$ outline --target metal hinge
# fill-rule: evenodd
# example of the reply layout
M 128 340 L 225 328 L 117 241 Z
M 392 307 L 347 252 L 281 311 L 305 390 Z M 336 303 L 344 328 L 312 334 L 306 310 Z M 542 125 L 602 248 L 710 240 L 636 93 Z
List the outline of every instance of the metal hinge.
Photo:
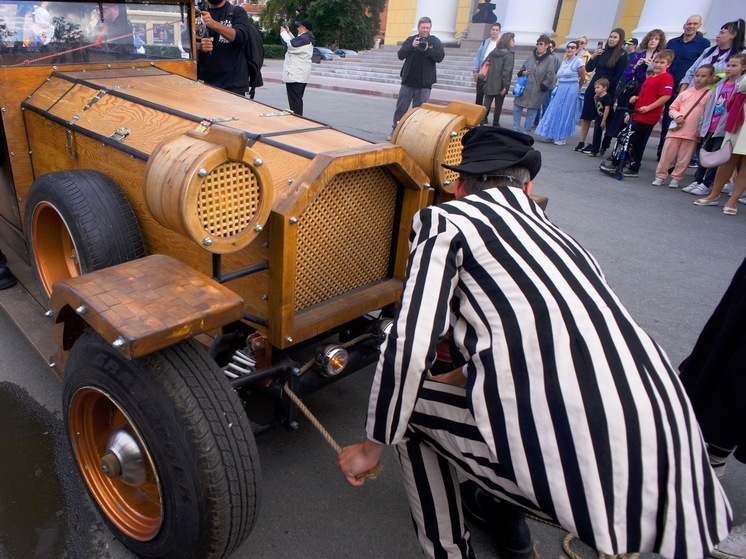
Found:
M 89 109 L 97 102 L 107 93 L 107 89 L 100 89 L 98 93 L 84 106 L 84 110 L 88 110 Z
M 119 127 L 110 137 L 110 139 L 117 142 L 123 142 L 128 135 L 131 134 L 131 130 L 124 127 Z

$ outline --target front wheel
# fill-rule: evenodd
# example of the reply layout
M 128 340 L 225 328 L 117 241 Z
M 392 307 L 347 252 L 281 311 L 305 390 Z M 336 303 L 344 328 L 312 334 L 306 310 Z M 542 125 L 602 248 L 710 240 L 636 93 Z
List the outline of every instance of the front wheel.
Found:
M 66 367 L 63 395 L 66 428 L 74 455 L 87 489 L 112 532 L 137 556 L 151 558 L 221 558 L 231 554 L 248 536 L 254 524 L 258 507 L 259 463 L 251 427 L 237 395 L 215 364 L 195 342 L 187 341 L 133 361 L 127 360 L 95 333 L 88 331 L 77 340 L 70 352 Z

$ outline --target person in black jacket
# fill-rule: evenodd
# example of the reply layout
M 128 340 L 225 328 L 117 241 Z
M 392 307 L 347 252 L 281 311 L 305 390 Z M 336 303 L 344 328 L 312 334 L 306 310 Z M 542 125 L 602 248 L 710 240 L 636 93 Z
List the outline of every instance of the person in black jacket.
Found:
M 234 6 L 225 0 L 210 0 L 210 10 L 201 12 L 207 35 L 199 39 L 198 78 L 208 84 L 244 96 L 249 89 L 248 67 L 244 49 L 249 36 L 249 19 L 245 10 Z
M 430 17 L 422 17 L 418 22 L 418 34 L 406 39 L 398 51 L 398 58 L 404 62 L 401 72 L 402 82 L 397 101 L 392 128 L 395 128 L 397 124 L 410 107 L 418 107 L 429 100 L 432 86 L 436 81 L 436 64 L 444 60 L 445 54 L 441 41 L 435 36 L 430 34 L 432 23 Z
M 597 113 L 593 94 L 595 82 L 603 77 L 609 80 L 609 92 L 615 91 L 618 82 L 627 65 L 628 57 L 624 49 L 625 39 L 625 31 L 620 28 L 615 28 L 610 33 L 606 45 L 598 47 L 592 54 L 590 59 L 586 64 L 585 68 L 587 72 L 595 71 L 593 77 L 586 90 L 581 115 L 581 129 L 578 137 L 579 142 L 574 151 L 582 151 L 585 147 L 585 142 L 591 122 L 595 120 Z

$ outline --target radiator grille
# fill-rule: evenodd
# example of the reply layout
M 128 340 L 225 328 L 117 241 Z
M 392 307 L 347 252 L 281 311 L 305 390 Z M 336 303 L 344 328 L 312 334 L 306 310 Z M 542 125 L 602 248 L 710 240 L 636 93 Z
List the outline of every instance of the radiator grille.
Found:
M 466 132 L 468 132 L 469 128 L 464 127 L 454 136 L 450 138 L 444 159 L 443 164 L 452 165 L 456 165 L 460 164 L 462 157 L 462 145 L 461 141 Z M 443 173 L 442 177 L 444 182 L 453 182 L 459 176 L 457 172 L 449 169 L 441 168 Z
M 388 279 L 395 225 L 397 186 L 394 180 L 382 167 L 342 173 L 333 178 L 304 212 L 299 221 L 296 270 L 296 293 L 295 310 L 298 311 L 378 281 Z
M 260 205 L 261 199 L 261 191 L 256 177 L 249 166 L 241 162 L 227 162 L 220 165 L 207 175 L 199 192 L 197 208 L 199 219 L 204 229 L 213 237 L 228 239 L 240 235 L 250 227 Z

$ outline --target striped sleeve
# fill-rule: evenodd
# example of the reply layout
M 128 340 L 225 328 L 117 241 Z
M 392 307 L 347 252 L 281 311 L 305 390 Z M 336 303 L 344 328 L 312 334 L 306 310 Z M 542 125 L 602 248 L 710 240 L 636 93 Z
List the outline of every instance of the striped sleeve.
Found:
M 367 433 L 372 440 L 387 444 L 396 444 L 402 440 L 416 401 L 418 392 L 428 369 L 435 360 L 435 347 L 437 340 L 447 332 L 449 325 L 449 306 L 457 281 L 461 255 L 461 234 L 439 208 L 430 207 L 424 209 L 415 217 L 410 238 L 410 254 L 402 301 L 393 329 L 383 346 L 372 388 L 368 412 Z

